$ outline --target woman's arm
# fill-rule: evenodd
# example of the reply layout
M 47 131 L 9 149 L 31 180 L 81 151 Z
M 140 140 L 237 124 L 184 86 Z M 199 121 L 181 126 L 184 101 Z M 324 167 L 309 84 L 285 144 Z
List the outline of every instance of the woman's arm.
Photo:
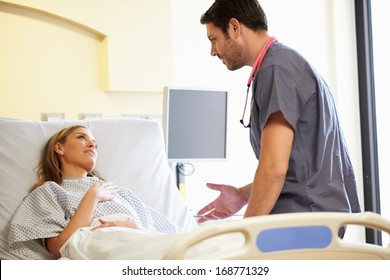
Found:
M 132 220 L 125 220 L 127 221 L 122 220 L 106 221 L 102 219 L 99 219 L 99 220 L 101 224 L 91 229 L 93 231 L 97 230 L 98 229 L 109 227 L 126 227 L 140 230 L 144 231 L 148 231 L 146 229 Z
M 110 183 L 105 183 L 98 185 L 93 185 L 86 193 L 84 197 L 81 202 L 79 207 L 70 221 L 63 231 L 58 236 L 46 239 L 46 246 L 49 251 L 57 258 L 61 257 L 59 250 L 63 245 L 76 230 L 82 227 L 85 227 L 90 225 L 92 221 L 94 212 L 96 208 L 98 202 L 110 200 L 115 197 L 118 191 L 118 187 Z

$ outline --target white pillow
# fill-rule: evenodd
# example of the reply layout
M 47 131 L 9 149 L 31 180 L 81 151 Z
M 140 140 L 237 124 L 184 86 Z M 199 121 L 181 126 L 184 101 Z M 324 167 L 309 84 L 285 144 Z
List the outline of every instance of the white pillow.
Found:
M 191 215 L 177 188 L 165 154 L 164 143 L 161 126 L 156 122 L 152 121 L 126 118 L 102 118 L 92 120 L 44 122 L 27 120 L 11 119 L 0 119 L 0 259 L 16 259 L 20 256 L 13 255 L 8 252 L 8 233 L 10 219 L 22 200 L 36 180 L 35 169 L 38 163 L 41 150 L 48 139 L 57 131 L 66 126 L 74 124 L 80 124 L 90 127 L 98 145 L 98 158 L 96 168 L 106 180 L 131 189 L 143 202 L 166 215 L 179 225 L 185 231 L 190 231 L 196 228 L 197 224 Z

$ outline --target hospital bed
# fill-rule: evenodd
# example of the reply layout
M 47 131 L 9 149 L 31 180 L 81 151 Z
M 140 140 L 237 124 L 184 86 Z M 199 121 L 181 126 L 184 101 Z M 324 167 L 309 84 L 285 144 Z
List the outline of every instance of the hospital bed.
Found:
M 43 144 L 58 130 L 68 125 L 81 124 L 90 127 L 99 147 L 99 155 L 96 167 L 106 179 L 124 187 L 128 187 L 146 204 L 163 213 L 183 229 L 183 233 L 170 235 L 152 236 L 135 231 L 115 229 L 109 233 L 99 232 L 108 240 L 99 243 L 109 244 L 107 248 L 100 248 L 99 251 L 111 251 L 108 258 L 93 252 L 89 255 L 80 251 L 80 245 L 90 244 L 95 245 L 93 236 L 86 241 L 85 236 L 88 230 L 75 234 L 68 243 L 69 248 L 84 258 L 135 259 L 390 259 L 390 248 L 368 244 L 346 242 L 338 237 L 338 230 L 345 225 L 351 224 L 366 226 L 390 233 L 390 222 L 375 213 L 350 214 L 342 213 L 310 213 L 280 214 L 235 221 L 210 223 L 199 227 L 177 188 L 174 178 L 166 157 L 161 126 L 155 121 L 126 118 L 101 118 L 90 120 L 70 121 L 62 120 L 46 122 L 16 119 L 0 119 L 0 259 L 23 259 L 22 256 L 11 253 L 8 249 L 8 233 L 11 217 L 35 181 L 35 170 Z M 123 243 L 109 242 L 112 234 L 119 240 L 117 236 L 124 236 Z M 128 251 L 138 252 L 128 256 Z M 74 258 L 72 254 L 63 258 Z M 129 245 L 129 250 L 124 247 Z

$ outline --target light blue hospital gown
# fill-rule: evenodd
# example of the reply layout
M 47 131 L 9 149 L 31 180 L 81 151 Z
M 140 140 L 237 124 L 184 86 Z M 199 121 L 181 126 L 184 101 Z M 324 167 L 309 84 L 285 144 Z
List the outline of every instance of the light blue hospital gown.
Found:
M 52 182 L 47 182 L 30 193 L 22 203 L 13 217 L 10 225 L 9 240 L 10 251 L 25 258 L 32 259 L 52 259 L 54 258 L 43 245 L 43 239 L 58 236 L 65 228 L 77 210 L 87 190 L 94 184 L 100 181 L 96 178 L 88 177 L 83 179 L 65 180 L 62 186 Z M 112 200 L 98 203 L 94 215 L 94 219 L 107 215 L 120 213 L 128 216 L 137 223 L 141 225 L 151 233 L 172 233 L 181 232 L 181 229 L 170 221 L 167 217 L 144 204 L 128 188 L 120 188 L 119 195 Z

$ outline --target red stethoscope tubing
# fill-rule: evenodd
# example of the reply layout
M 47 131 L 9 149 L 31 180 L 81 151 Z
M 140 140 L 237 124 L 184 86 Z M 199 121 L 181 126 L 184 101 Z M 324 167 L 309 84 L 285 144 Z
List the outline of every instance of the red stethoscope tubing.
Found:
M 254 77 L 256 71 L 260 68 L 263 61 L 266 53 L 268 49 L 273 43 L 277 41 L 277 39 L 273 37 L 270 37 L 260 52 L 254 64 L 247 84 L 248 88 L 249 88 Z
M 260 52 L 253 66 L 247 85 L 247 90 L 245 103 L 243 115 L 240 121 L 241 124 L 246 128 L 250 127 L 251 119 L 250 117 L 249 122 L 248 126 L 244 124 L 244 118 L 246 110 L 248 99 L 249 92 L 251 84 L 252 81 L 257 70 L 260 68 L 263 61 L 266 53 L 268 49 L 273 43 L 277 41 L 277 39 L 273 37 L 270 37 Z

